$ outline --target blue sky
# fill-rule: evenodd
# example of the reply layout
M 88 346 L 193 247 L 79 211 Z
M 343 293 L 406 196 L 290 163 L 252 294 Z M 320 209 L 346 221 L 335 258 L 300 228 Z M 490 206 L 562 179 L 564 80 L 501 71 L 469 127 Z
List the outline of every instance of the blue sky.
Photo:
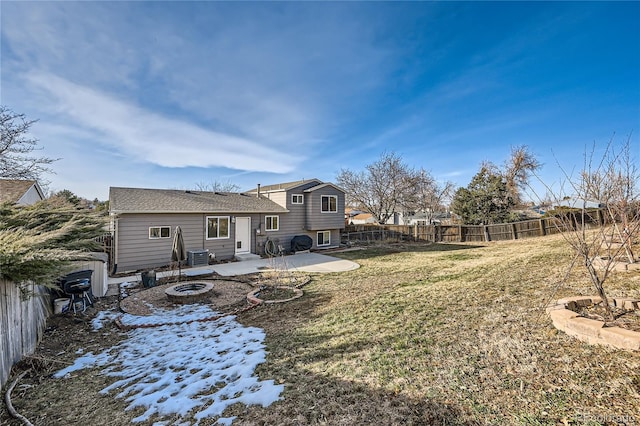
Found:
M 393 2 L 0 2 L 1 19 L 0 103 L 39 122 L 32 129 L 46 155 L 62 159 L 54 164 L 56 174 L 48 176 L 52 190 L 68 189 L 87 198 L 107 199 L 109 186 L 188 189 L 199 183 L 232 182 L 243 188 L 314 177 L 333 182 L 341 169 L 361 170 L 387 150 L 397 152 L 411 167 L 424 167 L 440 180 L 450 180 L 465 187 L 485 159 L 501 164 L 515 145 L 527 145 L 544 165 L 540 175 L 551 186 L 561 181 L 559 165 L 568 172 L 581 166 L 585 149 L 595 142 L 603 147 L 615 133 L 617 141 L 632 135 L 635 153 L 640 155 L 640 2 Z

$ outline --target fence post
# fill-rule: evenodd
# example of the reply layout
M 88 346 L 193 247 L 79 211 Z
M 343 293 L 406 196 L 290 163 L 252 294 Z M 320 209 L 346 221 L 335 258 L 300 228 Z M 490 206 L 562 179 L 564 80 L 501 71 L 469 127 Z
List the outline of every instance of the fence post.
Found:
M 517 231 L 516 224 L 514 223 L 512 223 L 512 236 L 515 241 L 517 238 Z
M 539 233 L 540 236 L 544 236 L 546 235 L 546 231 L 545 226 L 544 219 L 539 219 L 540 232 Z
M 490 241 L 490 236 L 488 230 L 488 225 L 483 225 L 483 229 L 485 241 L 488 242 Z

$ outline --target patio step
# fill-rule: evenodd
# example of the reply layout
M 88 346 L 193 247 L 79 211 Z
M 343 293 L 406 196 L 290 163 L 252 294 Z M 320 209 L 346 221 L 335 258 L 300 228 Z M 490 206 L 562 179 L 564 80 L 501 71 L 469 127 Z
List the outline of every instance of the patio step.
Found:
M 261 259 L 261 256 L 251 253 L 244 253 L 240 254 L 236 254 L 235 256 L 235 260 L 239 261 L 243 261 L 256 260 Z

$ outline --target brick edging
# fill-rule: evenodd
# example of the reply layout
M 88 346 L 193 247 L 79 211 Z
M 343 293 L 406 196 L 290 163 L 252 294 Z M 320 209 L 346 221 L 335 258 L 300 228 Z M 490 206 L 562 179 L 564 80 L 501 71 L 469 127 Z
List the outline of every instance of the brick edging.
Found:
M 123 315 L 121 315 L 114 320 L 114 322 L 119 329 L 127 331 L 139 328 L 151 328 L 169 325 L 174 325 L 197 322 L 215 321 L 229 315 L 237 315 L 248 311 L 261 305 L 265 302 L 254 296 L 249 297 L 253 292 L 246 296 L 249 305 L 224 314 L 220 314 L 205 318 L 185 321 L 170 322 L 155 324 L 143 324 L 131 325 L 123 324 L 121 320 Z M 311 277 L 307 275 L 305 281 L 293 287 L 293 290 L 301 294 L 285 301 L 293 300 L 301 297 L 303 293 L 301 288 L 312 281 Z M 247 283 L 241 280 L 225 278 L 221 280 L 227 280 Z M 267 301 L 267 303 L 280 302 L 285 302 L 283 301 Z
M 296 294 L 292 297 L 287 299 L 273 300 L 264 300 L 257 297 L 257 296 L 263 289 L 258 289 L 254 290 L 247 294 L 247 300 L 251 303 L 257 304 L 261 304 L 265 303 L 267 304 L 280 303 L 288 302 L 299 298 L 303 296 L 303 292 L 299 287 L 281 286 L 276 286 L 276 288 L 289 289 L 291 290 Z
M 303 282 L 298 284 L 294 286 L 275 286 L 278 288 L 287 288 L 293 290 L 296 294 L 292 297 L 287 299 L 279 300 L 263 300 L 257 297 L 257 295 L 262 289 L 256 289 L 247 294 L 246 299 L 251 303 L 259 305 L 265 303 L 269 304 L 278 303 L 282 303 L 294 300 L 302 297 L 303 293 L 302 288 L 311 282 L 312 278 L 310 276 L 306 276 L 306 278 Z
M 573 309 L 589 306 L 602 301 L 600 297 L 577 296 L 560 299 L 553 305 L 549 306 L 546 310 L 552 320 L 554 326 L 567 334 L 590 344 L 600 344 L 621 349 L 634 350 L 640 350 L 640 332 L 625 329 L 618 327 L 604 327 L 604 322 L 582 317 Z M 611 303 L 617 307 L 627 309 L 640 309 L 640 300 L 628 298 L 614 298 Z

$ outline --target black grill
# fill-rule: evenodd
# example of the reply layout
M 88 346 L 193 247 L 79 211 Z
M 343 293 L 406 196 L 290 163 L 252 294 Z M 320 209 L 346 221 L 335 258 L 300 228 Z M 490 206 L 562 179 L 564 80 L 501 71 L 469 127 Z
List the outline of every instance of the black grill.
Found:
M 82 302 L 83 306 L 83 313 L 86 309 L 87 305 L 93 306 L 93 302 L 91 294 L 91 278 L 93 271 L 91 270 L 74 271 L 59 279 L 59 284 L 63 292 L 71 297 L 67 310 L 73 308 L 74 313 L 76 313 L 76 303 Z

